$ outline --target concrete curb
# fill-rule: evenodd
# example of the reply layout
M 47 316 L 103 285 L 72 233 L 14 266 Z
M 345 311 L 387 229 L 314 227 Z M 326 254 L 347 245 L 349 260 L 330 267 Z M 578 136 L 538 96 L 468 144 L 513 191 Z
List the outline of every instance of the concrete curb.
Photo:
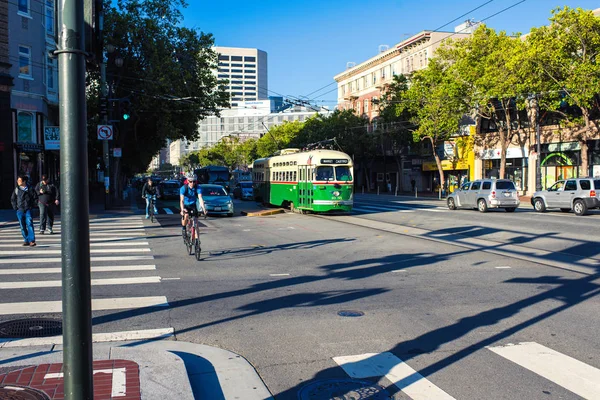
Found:
M 192 343 L 167 340 L 144 340 L 123 342 L 95 343 L 93 348 L 94 360 L 113 360 L 117 359 L 133 361 L 139 365 L 142 400 L 155 400 L 176 399 L 180 400 L 217 399 L 273 400 L 272 396 L 252 365 L 240 355 L 219 348 Z M 23 347 L 8 347 L 0 348 L 0 369 L 15 369 L 49 363 L 62 363 L 62 345 L 50 345 Z
M 276 214 L 285 213 L 285 209 L 271 209 L 267 210 L 263 210 L 250 212 L 244 211 L 241 212 L 241 214 L 249 217 L 264 216 L 272 215 Z

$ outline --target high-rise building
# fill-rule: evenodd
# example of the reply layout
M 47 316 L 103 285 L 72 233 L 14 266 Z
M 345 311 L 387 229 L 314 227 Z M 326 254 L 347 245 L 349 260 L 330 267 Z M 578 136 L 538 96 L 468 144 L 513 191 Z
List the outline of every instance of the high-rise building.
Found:
M 218 59 L 218 71 L 216 71 L 218 79 L 225 79 L 229 81 L 227 90 L 230 94 L 230 102 L 232 107 L 238 107 L 241 102 L 268 99 L 267 53 L 258 49 L 248 48 L 222 47 L 214 47 L 213 50 L 219 54 Z

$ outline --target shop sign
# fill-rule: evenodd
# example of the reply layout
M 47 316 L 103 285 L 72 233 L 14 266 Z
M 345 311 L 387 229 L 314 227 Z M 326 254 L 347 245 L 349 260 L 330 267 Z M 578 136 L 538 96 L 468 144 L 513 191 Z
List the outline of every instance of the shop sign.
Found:
M 469 170 L 469 163 L 465 159 L 454 160 L 441 160 L 442 169 L 445 171 L 458 170 Z M 438 171 L 437 165 L 435 161 L 429 161 L 427 162 L 423 162 L 422 167 L 423 171 Z
M 48 126 L 44 128 L 44 144 L 46 150 L 60 150 L 60 127 Z
M 43 145 L 35 143 L 21 142 L 17 142 L 13 145 L 21 152 L 42 152 L 44 149 Z
M 515 158 L 521 158 L 528 157 L 528 151 L 524 148 L 507 148 L 506 159 Z M 501 159 L 501 149 L 484 149 L 480 154 L 480 159 L 486 160 L 495 159 Z
M 572 151 L 581 150 L 581 146 L 579 142 L 568 142 L 564 143 L 553 143 L 542 145 L 542 152 L 553 152 L 568 151 Z

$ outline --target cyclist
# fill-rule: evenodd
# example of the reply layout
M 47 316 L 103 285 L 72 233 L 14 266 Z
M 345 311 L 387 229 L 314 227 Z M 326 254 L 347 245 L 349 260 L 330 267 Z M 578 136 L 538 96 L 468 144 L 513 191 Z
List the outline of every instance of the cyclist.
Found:
M 201 193 L 201 189 L 196 186 L 197 179 L 196 175 L 191 175 L 187 177 L 187 185 L 182 186 L 180 190 L 180 207 L 182 218 L 182 229 L 184 232 L 188 219 L 188 215 L 191 217 L 198 216 L 197 202 L 199 203 L 201 210 L 205 212 L 205 205 Z
M 154 214 L 158 214 L 156 207 L 156 198 L 159 194 L 158 187 L 154 185 L 152 179 L 148 178 L 142 189 L 142 198 L 146 200 L 146 219 L 150 218 L 149 217 L 149 211 L 150 199 L 154 196 Z

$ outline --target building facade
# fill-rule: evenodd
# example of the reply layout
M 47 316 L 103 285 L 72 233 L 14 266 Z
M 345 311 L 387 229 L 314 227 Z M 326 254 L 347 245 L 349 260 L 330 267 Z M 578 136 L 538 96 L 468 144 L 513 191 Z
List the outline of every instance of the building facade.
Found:
M 9 207 L 9 202 L 10 194 L 15 183 L 14 181 L 15 167 L 13 159 L 12 143 L 13 145 L 12 130 L 11 90 L 13 85 L 13 79 L 10 73 L 12 62 L 9 56 L 9 32 L 8 27 L 9 5 L 8 0 L 0 0 L 0 208 L 5 208 Z
M 261 50 L 249 48 L 221 47 L 213 47 L 213 50 L 219 54 L 218 59 L 218 63 L 217 78 L 221 80 L 228 80 L 227 90 L 230 94 L 230 102 L 232 107 L 237 107 L 241 102 L 250 101 L 255 101 L 268 98 L 268 78 L 267 53 Z
M 3 127 L 0 139 L 0 146 L 2 170 L 2 186 L 13 186 L 18 174 L 28 175 L 31 181 L 38 182 L 42 173 L 48 174 L 54 179 L 58 179 L 59 156 L 58 117 L 58 85 L 57 60 L 50 55 L 56 48 L 56 8 L 53 0 L 38 1 L 18 0 L 14 2 L 3 1 L 0 6 L 0 54 L 8 52 L 7 60 L 1 60 L 0 73 L 4 82 L 3 89 L 10 88 L 9 115 L 6 119 L 6 89 L 1 102 L 0 111 L 3 115 L 0 120 Z M 2 205 L 7 206 L 2 195 Z M 44 141 L 47 133 L 48 142 Z M 12 163 L 8 169 L 4 167 Z M 8 181 L 12 184 L 4 185 Z

